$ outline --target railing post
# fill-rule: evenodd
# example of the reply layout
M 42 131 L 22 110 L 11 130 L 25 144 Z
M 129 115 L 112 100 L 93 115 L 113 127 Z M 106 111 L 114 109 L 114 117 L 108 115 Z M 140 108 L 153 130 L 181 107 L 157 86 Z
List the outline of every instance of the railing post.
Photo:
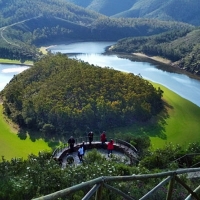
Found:
M 96 193 L 95 200 L 101 200 L 102 198 L 102 197 L 103 184 L 102 182 Z
M 171 200 L 172 198 L 173 188 L 175 180 L 174 175 L 173 177 L 170 181 L 168 191 L 166 198 L 166 200 Z

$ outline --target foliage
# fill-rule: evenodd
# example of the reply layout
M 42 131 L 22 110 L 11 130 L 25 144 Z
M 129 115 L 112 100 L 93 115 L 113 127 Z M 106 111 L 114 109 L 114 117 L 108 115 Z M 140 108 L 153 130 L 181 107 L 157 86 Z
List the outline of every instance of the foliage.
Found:
M 194 165 L 194 166 L 199 163 L 200 162 L 199 149 L 200 146 L 198 142 L 193 142 L 195 143 L 190 143 L 186 149 L 184 149 L 179 145 L 175 145 L 171 143 L 165 145 L 162 149 L 150 150 L 148 152 L 140 162 L 138 166 L 143 167 L 150 169 L 156 169 L 154 168 L 162 169 L 166 169 L 170 168 L 175 169 L 173 168 L 190 167 Z
M 161 171 L 157 170 L 149 170 L 143 167 L 133 167 L 121 162 L 117 162 L 110 159 L 108 160 L 104 159 L 98 160 L 103 156 L 94 150 L 93 150 L 81 165 L 68 165 L 64 168 L 60 168 L 59 164 L 51 158 L 51 153 L 40 152 L 38 156 L 30 155 L 26 161 L 19 158 L 15 158 L 10 161 L 3 160 L 0 164 L 0 185 L 1 189 L 0 194 L 0 199 L 8 199 L 6 200 L 14 199 L 18 200 L 25 199 L 30 199 L 52 193 L 99 177 L 110 176 L 118 176 L 156 173 Z M 119 189 L 137 199 L 141 198 L 141 196 L 145 194 L 161 181 L 158 177 L 157 179 L 148 179 L 129 182 L 124 182 L 120 181 L 109 183 L 110 185 Z M 187 194 L 179 184 L 174 184 L 173 199 L 183 199 Z M 162 199 L 166 196 L 167 187 L 164 186 L 151 196 L 151 200 Z M 91 188 L 86 188 L 77 192 L 73 195 L 68 196 L 67 199 L 77 200 L 82 198 Z M 119 195 L 112 193 L 108 190 L 104 190 L 102 199 L 120 199 Z M 198 182 L 192 182 L 184 176 L 179 177 L 187 184 L 193 187 L 197 186 Z M 91 156 L 95 154 L 95 158 Z M 168 151 L 168 149 L 162 152 Z
M 196 25 L 197 26 L 200 24 L 199 17 L 200 10 L 198 4 L 198 0 L 188 1 L 181 1 L 181 2 L 174 0 L 169 1 L 149 0 L 124 0 L 123 2 L 119 0 L 103 0 L 99 1 L 95 0 L 84 0 L 84 2 L 80 0 L 66 0 L 82 7 L 90 9 L 108 16 L 111 16 L 117 18 L 152 18 L 156 19 L 163 20 L 179 21 Z
M 108 68 L 103 68 L 95 66 L 91 66 L 87 63 L 70 59 L 63 55 L 58 54 L 56 55 L 48 55 L 34 65 L 33 67 L 14 77 L 11 81 L 5 88 L 2 93 L 3 97 L 5 112 L 11 119 L 22 127 L 28 127 L 32 129 L 39 130 L 52 136 L 56 134 L 63 135 L 69 135 L 72 131 L 76 131 L 78 135 L 88 127 L 92 130 L 100 130 L 130 124 L 134 121 L 146 121 L 161 111 L 163 107 L 162 96 L 162 91 L 160 88 L 156 89 L 146 80 L 141 77 L 129 73 L 127 74 Z
M 137 150 L 140 157 L 143 157 L 144 156 L 146 151 L 150 148 L 151 144 L 150 138 L 146 135 L 133 135 L 132 133 L 128 133 L 122 134 L 119 133 L 114 136 L 125 141 L 129 143 L 134 146 Z

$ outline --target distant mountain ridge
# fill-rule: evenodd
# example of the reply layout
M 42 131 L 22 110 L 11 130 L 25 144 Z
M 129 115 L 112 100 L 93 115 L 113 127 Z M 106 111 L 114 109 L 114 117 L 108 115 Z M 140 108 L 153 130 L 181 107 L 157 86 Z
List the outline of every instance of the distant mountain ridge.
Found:
M 5 58 L 23 60 L 37 60 L 41 53 L 34 47 L 37 46 L 46 45 L 58 42 L 72 40 L 92 40 L 117 41 L 117 40 L 125 37 L 142 36 L 147 36 L 168 31 L 172 29 L 178 30 L 179 29 L 192 28 L 192 25 L 176 22 L 166 22 L 153 19 L 132 18 L 112 18 L 73 4 L 64 0 L 42 0 L 44 1 L 36 0 L 33 1 L 29 0 L 10 0 L 4 1 L 0 0 L 0 58 Z M 103 1 L 107 7 L 111 6 L 107 1 Z M 95 1 L 100 5 L 101 5 L 101 1 Z M 95 5 L 93 0 L 93 6 Z
M 180 1 L 174 0 L 168 0 L 164 1 L 158 0 L 123 0 L 125 1 L 117 0 L 84 0 L 84 4 L 82 0 L 65 0 L 67 1 L 83 7 L 92 10 L 108 16 L 116 17 L 135 18 L 150 18 L 162 20 L 178 21 L 191 24 L 198 26 L 200 25 L 200 4 L 199 0 L 178 0 Z

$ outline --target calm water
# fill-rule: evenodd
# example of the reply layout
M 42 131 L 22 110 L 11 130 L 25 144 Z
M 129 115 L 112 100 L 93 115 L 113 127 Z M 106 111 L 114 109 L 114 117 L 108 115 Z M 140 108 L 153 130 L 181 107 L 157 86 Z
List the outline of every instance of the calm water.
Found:
M 140 74 L 144 78 L 163 85 L 185 98 L 197 105 L 200 106 L 200 81 L 190 78 L 185 75 L 164 71 L 158 68 L 157 64 L 151 64 L 147 62 L 131 61 L 127 59 L 122 59 L 115 55 L 102 55 L 104 52 L 106 47 L 113 44 L 115 42 L 77 42 L 79 43 L 74 43 L 66 45 L 58 45 L 48 48 L 54 53 L 59 52 L 68 54 L 68 56 L 76 59 L 80 59 L 91 64 L 97 65 L 103 67 L 110 67 L 117 70 L 134 73 L 135 75 Z M 20 67 L 16 65 L 4 65 L 0 64 L 0 90 L 2 90 L 9 81 L 10 81 L 14 74 L 20 73 L 22 71 L 28 68 L 27 66 Z
M 19 73 L 20 73 L 28 68 L 28 66 L 24 66 L 9 64 L 0 64 L 0 91 L 5 87 L 8 82 L 9 84 L 9 82 L 13 77 L 15 75 Z

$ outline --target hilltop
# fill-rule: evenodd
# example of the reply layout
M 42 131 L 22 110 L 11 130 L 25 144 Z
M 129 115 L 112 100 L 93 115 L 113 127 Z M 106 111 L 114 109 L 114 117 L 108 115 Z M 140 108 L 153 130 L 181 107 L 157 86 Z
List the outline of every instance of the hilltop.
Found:
M 200 9 L 198 0 L 192 0 L 188 1 L 182 0 L 179 1 L 175 0 L 166 1 L 154 0 L 126 0 L 122 1 L 118 0 L 83 0 L 85 1 L 77 0 L 65 0 L 67 1 L 83 7 L 100 13 L 105 15 L 110 16 L 117 18 L 121 17 L 126 18 L 144 18 L 164 20 L 171 21 L 178 21 L 187 23 L 192 24 L 196 26 L 200 26 Z

